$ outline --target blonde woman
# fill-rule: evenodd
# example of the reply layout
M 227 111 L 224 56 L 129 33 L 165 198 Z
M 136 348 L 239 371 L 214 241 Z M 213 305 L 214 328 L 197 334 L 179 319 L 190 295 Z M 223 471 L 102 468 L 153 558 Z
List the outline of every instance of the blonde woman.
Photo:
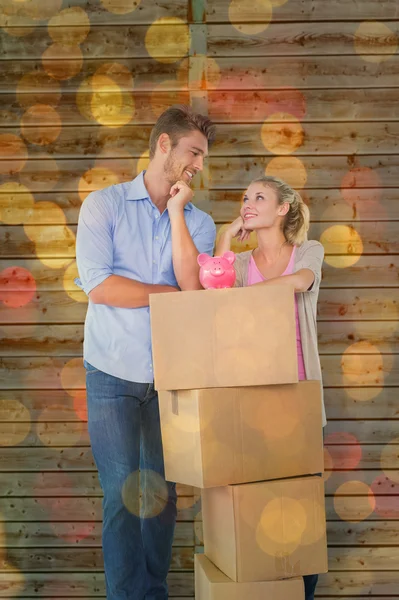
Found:
M 324 252 L 323 246 L 319 242 L 306 240 L 309 226 L 309 211 L 299 194 L 283 181 L 275 177 L 265 176 L 252 181 L 244 195 L 240 216 L 229 226 L 219 239 L 216 250 L 216 255 L 221 255 L 230 249 L 233 238 L 237 237 L 241 241 L 247 239 L 251 231 L 256 231 L 258 246 L 253 251 L 243 252 L 236 255 L 236 286 L 241 287 L 249 285 L 272 285 L 276 283 L 294 286 L 295 292 L 296 331 L 299 380 L 322 380 L 318 351 L 316 321 L 318 298 Z M 317 575 L 304 576 L 305 590 L 305 600 L 313 600 L 318 577 Z M 323 427 L 326 423 L 324 402 L 322 407 Z

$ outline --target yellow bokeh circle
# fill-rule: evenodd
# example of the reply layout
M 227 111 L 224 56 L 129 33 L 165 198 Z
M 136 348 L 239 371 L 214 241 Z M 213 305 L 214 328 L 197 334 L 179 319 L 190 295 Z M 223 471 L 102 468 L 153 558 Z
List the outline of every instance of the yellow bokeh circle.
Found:
M 399 40 L 398 35 L 385 24 L 381 22 L 373 21 L 364 21 L 357 28 L 354 35 L 354 45 L 356 53 L 366 62 L 377 63 L 383 62 L 394 56 L 398 48 Z
M 60 134 L 62 125 L 60 116 L 52 106 L 44 104 L 37 104 L 28 108 L 21 120 L 21 128 L 23 136 L 30 142 L 37 145 L 47 145 L 55 141 Z
M 0 400 L 0 417 L 6 422 L 0 425 L 1 430 L 0 439 L 0 446 L 7 447 L 15 446 L 21 443 L 29 435 L 31 428 L 31 418 L 29 409 L 17 400 L 11 399 Z
M 242 0 L 231 0 L 230 2 L 228 11 L 229 19 L 233 26 L 241 33 L 251 35 L 263 32 L 269 25 L 271 21 L 273 12 L 273 3 L 269 0 L 253 0 L 249 2 L 245 2 Z
M 61 268 L 61 266 L 67 266 L 75 257 L 75 245 L 76 241 L 74 232 L 68 227 L 61 225 L 24 225 L 24 231 L 27 236 L 35 245 L 35 250 L 37 258 L 44 264 L 52 268 Z M 55 265 L 54 258 L 58 259 Z
M 0 185 L 0 220 L 7 225 L 18 225 L 26 222 L 29 218 L 33 209 L 34 203 L 34 198 L 29 189 L 23 185 L 17 182 L 8 182 Z
M 75 301 L 83 303 L 88 303 L 88 298 L 86 294 L 74 283 L 75 278 L 79 277 L 76 260 L 74 261 L 66 268 L 63 279 L 63 286 L 66 293 L 69 297 Z
M 354 480 L 346 482 L 339 486 L 334 495 L 334 508 L 336 513 L 343 521 L 352 522 L 358 522 L 367 519 L 373 512 L 375 508 L 375 497 L 368 485 L 358 480 Z
M 290 114 L 286 113 L 274 113 L 268 117 L 262 126 L 261 131 L 261 137 L 264 147 L 269 151 L 278 155 L 288 155 L 293 153 L 303 144 L 304 138 L 304 132 L 300 122 L 297 118 Z
M 338 268 L 344 268 L 352 266 L 358 262 L 363 252 L 363 243 L 360 234 L 352 227 L 348 225 L 333 225 L 324 230 L 320 237 L 320 241 L 324 247 L 325 253 L 325 262 L 331 266 Z
M 85 81 L 80 85 L 77 95 L 77 105 L 79 110 L 82 115 L 89 120 L 95 120 L 100 124 L 109 127 L 120 127 L 130 122 L 134 115 L 135 108 L 132 94 L 128 91 L 122 90 L 120 86 L 109 76 L 98 73 Z
M 79 46 L 77 45 L 68 46 L 54 43 L 43 53 L 42 58 L 43 67 L 47 74 L 54 79 L 62 81 L 70 79 L 77 75 L 80 71 L 83 65 L 83 55 Z
M 140 157 L 137 162 L 137 165 L 136 170 L 137 176 L 142 171 L 147 169 L 150 161 L 149 154 L 149 150 L 146 150 Z
M 165 480 L 159 474 L 152 470 L 148 469 L 140 469 L 140 471 L 135 471 L 127 477 L 122 487 L 122 499 L 125 506 L 130 513 L 142 518 L 151 518 L 159 515 L 166 507 L 168 500 L 168 488 Z
M 297 190 L 302 189 L 305 185 L 307 181 L 307 174 L 305 166 L 301 160 L 292 156 L 285 156 L 283 157 L 278 157 L 272 158 L 266 166 L 265 173 L 268 176 L 272 176 L 280 178 L 293 188 Z
M 82 358 L 74 358 L 68 361 L 67 361 L 62 370 L 60 375 L 62 388 L 66 391 L 73 397 L 76 389 L 84 389 L 86 385 L 86 372 L 84 367 Z
M 259 523 L 256 530 L 256 539 L 259 546 L 265 553 L 274 556 L 288 555 L 295 551 L 301 543 L 302 537 L 305 531 L 307 523 L 307 515 L 305 510 L 299 501 L 292 498 L 285 497 L 283 498 L 276 498 L 268 502 L 262 513 Z M 284 541 L 282 544 L 283 532 L 284 530 Z
M 385 371 L 387 370 L 382 356 L 378 348 L 368 342 L 359 342 L 353 344 L 346 349 L 341 359 L 341 366 L 344 385 L 349 386 L 360 386 L 364 387 L 369 386 L 382 386 L 384 382 Z
M 73 6 L 63 10 L 49 21 L 48 26 L 48 33 L 54 42 L 63 45 L 73 45 L 82 43 L 87 36 L 90 30 L 90 20 L 86 12 L 81 8 L 77 6 Z
M 78 186 L 79 197 L 83 201 L 93 191 L 100 190 L 120 182 L 118 175 L 113 171 L 105 167 L 94 167 L 88 171 L 80 178 Z
M 190 33 L 188 25 L 182 20 L 172 17 L 164 17 L 153 22 L 148 29 L 145 38 L 145 44 L 148 54 L 157 61 L 163 63 L 175 63 L 188 54 L 190 43 Z
M 66 219 L 64 211 L 56 203 L 49 201 L 39 201 L 34 204 L 25 223 L 32 225 L 55 225 L 66 224 Z

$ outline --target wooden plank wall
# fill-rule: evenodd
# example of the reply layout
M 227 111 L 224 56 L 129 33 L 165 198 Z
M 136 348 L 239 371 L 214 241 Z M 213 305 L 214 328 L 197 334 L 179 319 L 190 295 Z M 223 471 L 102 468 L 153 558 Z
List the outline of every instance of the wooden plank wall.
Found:
M 132 178 L 145 162 L 149 132 L 159 113 L 173 101 L 190 101 L 218 122 L 218 139 L 203 175 L 196 181 L 196 203 L 212 214 L 219 227 L 237 216 L 242 190 L 252 178 L 266 171 L 284 176 L 302 191 L 312 213 L 311 236 L 322 241 L 327 252 L 319 306 L 319 340 L 329 422 L 326 437 L 326 495 L 330 572 L 319 580 L 318 597 L 365 598 L 399 597 L 399 330 L 398 326 L 399 180 L 399 57 L 397 52 L 399 24 L 398 0 L 300 0 L 251 2 L 222 0 L 27 0 L 2 0 L 0 7 L 1 45 L 0 219 L 1 258 L 0 465 L 0 598 L 105 597 L 100 538 L 101 495 L 87 436 L 81 356 L 86 300 L 73 284 L 76 225 L 81 202 L 90 190 Z M 201 544 L 200 510 L 195 489 L 180 487 L 178 522 L 170 581 L 171 597 L 193 597 L 193 550 Z

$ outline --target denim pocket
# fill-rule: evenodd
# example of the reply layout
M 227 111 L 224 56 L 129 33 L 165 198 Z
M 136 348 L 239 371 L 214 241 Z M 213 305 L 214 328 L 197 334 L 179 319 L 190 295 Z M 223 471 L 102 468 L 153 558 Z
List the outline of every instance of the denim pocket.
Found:
M 91 374 L 98 373 L 101 371 L 94 367 L 89 363 L 86 361 L 84 361 L 84 367 L 86 370 L 86 374 Z

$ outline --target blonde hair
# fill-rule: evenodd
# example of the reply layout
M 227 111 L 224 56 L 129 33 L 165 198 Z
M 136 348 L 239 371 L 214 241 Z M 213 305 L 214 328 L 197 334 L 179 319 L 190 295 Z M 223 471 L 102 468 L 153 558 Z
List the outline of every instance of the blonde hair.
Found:
M 289 209 L 284 219 L 282 228 L 286 240 L 292 245 L 300 245 L 307 240 L 307 233 L 309 228 L 310 216 L 309 210 L 299 193 L 281 179 L 271 176 L 261 176 L 250 183 L 260 183 L 271 188 L 276 192 L 279 206 L 286 202 L 289 204 Z

